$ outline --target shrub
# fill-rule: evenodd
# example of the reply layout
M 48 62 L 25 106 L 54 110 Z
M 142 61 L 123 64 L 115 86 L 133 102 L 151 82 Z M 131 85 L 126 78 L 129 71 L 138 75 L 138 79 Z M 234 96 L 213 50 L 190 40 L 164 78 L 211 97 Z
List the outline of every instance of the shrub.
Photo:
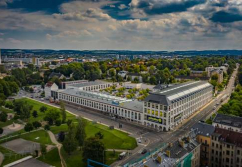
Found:
M 44 126 L 45 131 L 46 130 L 50 130 L 50 124 L 49 126 L 48 124 Z
M 40 126 L 41 128 L 41 123 L 37 121 L 35 121 L 32 123 L 35 129 L 39 128 Z
M 25 131 L 29 132 L 33 130 L 34 128 L 32 124 L 31 123 L 27 123 L 24 128 Z
M 55 124 L 56 126 L 60 126 L 61 124 L 61 120 L 56 120 Z

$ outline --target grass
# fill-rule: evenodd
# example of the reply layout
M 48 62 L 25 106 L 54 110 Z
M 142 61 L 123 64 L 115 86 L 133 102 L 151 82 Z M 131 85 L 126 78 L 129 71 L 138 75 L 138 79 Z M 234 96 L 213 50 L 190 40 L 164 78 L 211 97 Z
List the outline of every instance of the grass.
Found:
M 13 110 L 0 106 L 0 111 L 5 111 L 7 113 L 14 113 Z
M 17 154 L 18 153 L 14 153 L 14 152 L 7 149 L 1 146 L 0 147 L 0 152 L 5 155 L 5 157 L 1 166 L 3 166 L 18 160 L 25 157 L 25 156 Z
M 50 151 L 44 156 L 39 157 L 38 160 L 42 161 L 53 166 L 57 167 L 61 167 L 61 161 L 59 155 L 58 150 L 59 149 L 55 148 L 54 149 Z
M 110 130 L 109 127 L 103 126 L 105 125 L 95 124 L 91 124 L 93 123 L 88 121 L 86 128 L 87 138 L 95 136 L 96 133 L 100 131 L 104 136 L 104 137 L 102 140 L 107 150 L 108 149 L 134 149 L 137 145 L 136 140 L 128 135 L 129 134 L 113 129 L 115 130 Z M 56 127 L 51 127 L 51 131 L 55 134 L 59 133 L 61 131 L 67 131 L 68 129 L 67 125 L 65 124 L 60 125 L 62 126 Z
M 2 128 L 12 124 L 14 122 L 16 122 L 16 120 L 12 119 L 10 120 L 5 121 L 7 122 L 1 122 L 0 120 L 0 128 Z
M 54 145 L 52 144 L 54 143 L 52 143 L 50 138 L 48 134 L 45 130 L 38 130 L 40 131 L 31 132 L 27 134 L 21 135 L 20 138 L 24 138 L 23 139 L 35 142 L 42 144 Z M 35 138 L 40 137 L 37 139 Z
M 46 106 L 47 107 L 47 111 L 44 112 L 46 112 L 51 109 L 57 109 L 59 112 L 59 109 L 55 107 L 45 104 L 42 103 L 31 99 L 25 98 L 20 99 L 25 101 L 29 104 L 33 106 L 33 108 L 32 113 L 35 109 L 38 113 L 38 117 L 36 118 L 33 117 L 31 112 L 31 117 L 29 118 L 29 122 L 40 121 L 44 119 L 45 115 L 46 114 L 39 111 L 39 110 L 42 106 Z M 69 119 L 73 119 L 77 118 L 73 115 L 69 113 L 66 113 L 67 117 L 66 119 L 68 120 Z
M 67 165 L 67 167 L 83 167 L 85 166 L 83 161 L 82 158 L 82 152 L 79 150 L 78 150 L 74 152 L 70 155 L 67 154 L 64 150 L 63 148 L 61 151 L 62 155 L 64 158 Z M 120 153 L 116 152 L 114 156 L 113 153 L 114 152 L 107 151 L 106 154 L 105 158 L 106 160 L 105 164 L 108 165 L 109 165 L 116 161 L 117 160 Z

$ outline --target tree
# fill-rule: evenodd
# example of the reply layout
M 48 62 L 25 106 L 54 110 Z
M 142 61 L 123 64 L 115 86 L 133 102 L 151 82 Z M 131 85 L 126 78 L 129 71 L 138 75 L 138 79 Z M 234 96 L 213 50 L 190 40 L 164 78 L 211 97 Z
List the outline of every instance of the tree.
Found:
M 105 157 L 105 148 L 104 144 L 100 141 L 101 140 L 95 137 L 90 137 L 92 138 L 88 138 L 85 142 L 84 146 L 83 147 L 83 161 L 86 162 L 87 162 L 87 159 L 91 159 L 95 161 L 104 163 L 103 161 Z
M 45 131 L 46 130 L 50 130 L 50 124 L 49 126 L 48 124 L 44 126 Z
M 58 141 L 63 142 L 65 138 L 65 132 L 62 131 L 58 133 Z
M 33 130 L 34 128 L 32 124 L 31 123 L 27 123 L 24 128 L 25 131 L 29 132 Z
M 40 127 L 41 127 L 41 123 L 37 121 L 35 121 L 32 123 L 34 128 L 36 129 Z
M 66 111 L 65 107 L 64 102 L 61 101 L 60 104 L 60 109 L 62 116 L 62 122 L 65 123 L 66 119 Z
M 85 128 L 86 126 L 86 120 L 84 120 L 84 119 L 80 117 L 79 119 L 78 117 L 78 124 L 76 128 L 76 135 L 75 137 L 78 142 L 78 145 L 81 147 L 83 147 L 86 136 Z
M 67 123 L 68 127 L 72 124 L 72 120 L 68 119 L 66 123 Z
M 99 139 L 103 139 L 104 136 L 100 131 L 96 133 L 95 136 L 95 137 Z
M 43 144 L 40 145 L 41 149 L 41 152 L 44 157 L 47 152 L 46 147 L 44 144 Z
M 45 113 L 43 112 L 47 111 L 47 107 L 45 106 L 41 106 L 40 111 L 40 112 Z
M 53 123 L 56 123 L 54 122 L 60 118 L 60 113 L 56 110 L 58 109 L 52 109 L 50 110 L 46 113 L 46 115 L 44 119 L 46 121 L 48 121 L 49 125 L 53 125 Z
M 75 137 L 76 131 L 75 133 L 75 128 L 73 124 L 71 124 L 68 128 L 68 132 L 63 143 L 63 147 L 66 152 L 70 155 L 73 151 L 75 151 L 78 145 L 78 143 Z
M 0 121 L 2 122 L 6 122 L 7 120 L 8 115 L 7 114 L 6 112 L 2 111 L 0 114 Z
M 0 128 L 0 135 L 3 134 L 3 130 L 4 132 L 3 128 Z
M 35 109 L 32 114 L 33 117 L 36 118 L 38 117 L 38 113 Z
M 61 124 L 61 120 L 56 120 L 55 124 L 56 126 L 60 126 Z

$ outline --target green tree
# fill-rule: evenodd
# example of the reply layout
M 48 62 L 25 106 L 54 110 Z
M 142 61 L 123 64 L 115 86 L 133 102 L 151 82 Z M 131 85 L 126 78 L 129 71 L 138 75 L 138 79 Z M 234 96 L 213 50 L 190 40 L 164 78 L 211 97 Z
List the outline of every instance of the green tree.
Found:
M 86 136 L 85 128 L 86 126 L 86 120 L 80 117 L 78 119 L 78 124 L 76 128 L 76 135 L 75 137 L 78 142 L 78 144 L 81 148 L 84 144 L 84 143 Z
M 41 153 L 44 157 L 44 159 L 47 152 L 46 146 L 43 144 L 40 145 L 41 149 Z
M 60 113 L 56 110 L 58 109 L 52 109 L 48 111 L 45 116 L 44 120 L 47 121 L 48 121 L 49 125 L 53 125 L 53 123 L 56 123 L 54 122 L 60 118 Z
M 86 162 L 87 162 L 87 159 L 91 159 L 98 162 L 104 163 L 105 163 L 105 148 L 104 144 L 100 141 L 101 140 L 95 137 L 90 137 L 92 138 L 88 138 L 85 142 L 83 149 L 83 161 Z M 103 161 L 104 159 L 104 162 Z
M 100 131 L 96 133 L 95 136 L 95 137 L 99 139 L 103 139 L 104 136 L 103 133 L 101 133 Z
M 41 106 L 40 108 L 40 112 L 45 113 L 43 112 L 47 111 L 47 107 L 45 106 Z
M 3 128 L 0 127 L 0 135 L 3 134 L 4 131 Z
M 41 123 L 37 121 L 35 121 L 32 123 L 34 128 L 36 129 L 40 127 L 41 127 Z
M 33 117 L 36 118 L 38 117 L 38 113 L 35 109 L 32 114 Z
M 65 123 L 66 119 L 66 112 L 65 105 L 63 101 L 61 101 L 60 104 L 60 109 L 62 116 L 62 122 Z
M 29 132 L 33 130 L 34 128 L 32 124 L 31 123 L 27 123 L 24 128 L 25 131 Z
M 7 120 L 8 115 L 7 114 L 6 112 L 2 111 L 0 114 L 0 121 L 2 122 L 6 122 Z
M 75 137 L 76 133 L 75 127 L 72 123 L 68 128 L 68 132 L 66 136 L 65 137 L 63 144 L 63 147 L 64 149 L 68 154 L 69 155 L 74 151 L 77 149 L 78 143 Z

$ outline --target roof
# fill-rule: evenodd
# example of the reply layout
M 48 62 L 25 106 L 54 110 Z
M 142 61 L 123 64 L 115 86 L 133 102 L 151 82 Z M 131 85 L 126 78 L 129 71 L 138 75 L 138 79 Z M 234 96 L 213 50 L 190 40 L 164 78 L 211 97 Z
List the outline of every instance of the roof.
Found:
M 170 85 L 165 84 L 159 84 L 157 85 L 152 89 L 157 89 L 161 90 L 173 85 L 169 84 Z
M 143 103 L 139 101 L 113 96 L 98 92 L 91 92 L 78 90 L 74 88 L 71 88 L 63 90 L 58 90 L 58 92 L 83 98 L 88 99 L 102 103 L 105 103 L 110 105 L 122 107 L 131 110 L 141 112 L 143 112 Z
M 223 142 L 233 144 L 239 147 L 242 147 L 242 133 L 237 132 L 225 129 L 219 128 L 215 128 L 215 130 L 214 135 L 218 136 L 220 141 Z
M 215 127 L 211 125 L 201 122 L 199 122 L 195 124 L 192 128 L 192 129 L 196 131 L 195 133 L 200 135 L 208 137 L 212 135 L 215 129 Z
M 55 77 L 55 76 L 59 78 L 64 74 L 52 72 L 49 76 L 49 78 Z
M 230 127 L 242 128 L 242 117 L 233 116 L 229 115 L 221 114 L 217 114 L 213 121 L 213 123 L 217 123 L 225 125 L 232 126 Z
M 69 86 L 76 87 L 81 87 L 90 86 L 104 84 L 110 83 L 111 82 L 97 81 L 91 81 L 87 82 L 80 83 L 74 84 Z
M 170 104 L 175 102 L 190 95 L 200 91 L 206 88 L 211 87 L 212 87 L 212 85 L 206 81 L 192 81 L 190 82 L 186 82 L 184 83 L 171 86 L 160 91 L 154 92 L 145 98 L 145 101 L 150 102 L 157 103 L 165 105 L 170 105 Z
M 55 83 L 51 82 L 47 82 L 49 83 L 46 83 L 45 87 L 50 87 Z

